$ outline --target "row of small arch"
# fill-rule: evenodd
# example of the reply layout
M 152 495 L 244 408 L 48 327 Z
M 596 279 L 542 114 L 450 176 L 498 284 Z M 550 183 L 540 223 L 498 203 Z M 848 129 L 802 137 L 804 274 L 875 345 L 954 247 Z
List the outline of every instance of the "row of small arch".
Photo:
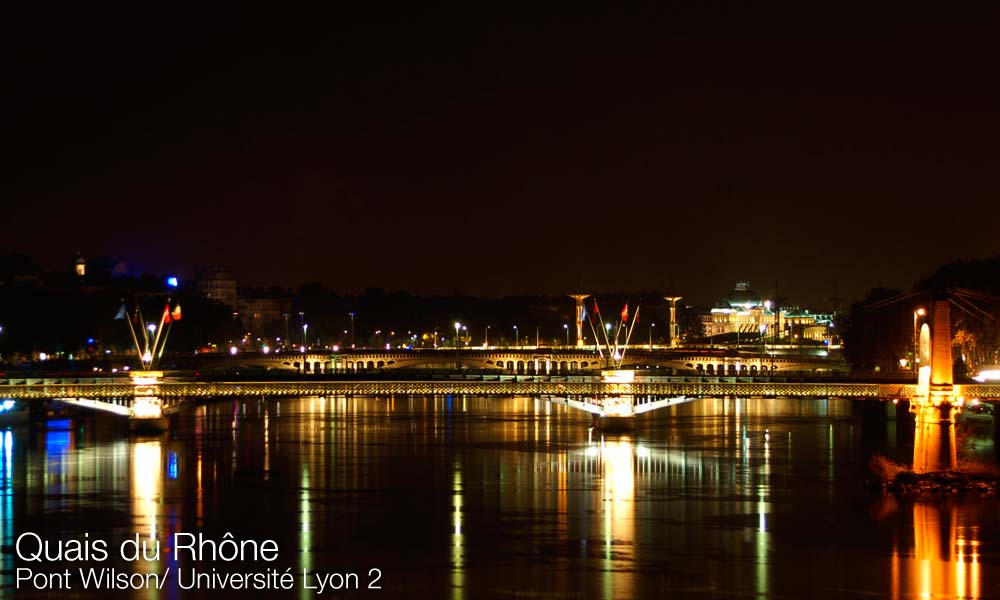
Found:
M 716 365 L 710 364 L 698 364 L 695 367 L 699 374 L 716 375 L 724 376 L 725 375 L 735 376 L 740 375 L 754 375 L 758 373 L 766 373 L 776 371 L 778 367 L 769 368 L 765 365 L 760 366 L 756 365 L 752 365 L 720 364 Z
M 487 361 L 487 363 L 504 370 L 519 373 L 561 373 L 574 372 L 580 369 L 586 369 L 591 363 L 584 361 L 537 362 L 533 361 Z M 348 371 L 353 371 L 379 369 L 393 365 L 396 361 L 348 361 L 344 362 L 342 369 Z M 296 362 L 291 363 L 292 367 L 305 373 L 322 373 L 329 372 L 334 364 L 330 361 L 303 361 L 302 363 Z
M 542 373 L 546 374 L 575 372 L 581 369 L 586 369 L 591 363 L 587 361 L 528 361 L 498 360 L 496 361 L 486 361 L 487 363 L 510 372 L 523 373 Z

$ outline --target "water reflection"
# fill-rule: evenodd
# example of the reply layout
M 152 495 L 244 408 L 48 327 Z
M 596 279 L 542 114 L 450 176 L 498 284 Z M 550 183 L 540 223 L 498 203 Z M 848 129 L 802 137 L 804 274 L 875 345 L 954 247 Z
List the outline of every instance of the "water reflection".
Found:
M 463 487 L 461 465 L 456 461 L 454 465 L 452 488 L 452 495 L 453 529 L 451 543 L 451 574 L 452 598 L 458 600 L 465 597 L 464 566 L 464 537 L 462 529 L 463 515 Z
M 137 441 L 132 444 L 131 461 L 131 468 L 132 481 L 131 492 L 133 523 L 131 534 L 137 534 L 139 559 L 132 563 L 136 573 L 162 573 L 161 561 L 164 557 L 158 550 L 157 537 L 162 544 L 169 537 L 158 533 L 158 524 L 161 518 L 160 509 L 163 493 L 164 476 L 162 454 L 162 442 L 158 439 Z M 156 598 L 160 597 L 159 591 L 153 585 L 139 595 L 143 597 Z
M 835 597 L 846 595 L 901 598 L 942 596 L 981 597 L 989 589 L 979 566 L 998 558 L 981 540 L 1000 537 L 997 511 L 961 505 L 882 506 L 874 516 L 859 482 L 865 462 L 849 402 L 770 399 L 717 399 L 694 402 L 639 417 L 637 430 L 620 437 L 589 429 L 590 416 L 528 397 L 412 396 L 381 398 L 336 396 L 218 402 L 180 413 L 168 437 L 140 439 L 87 423 L 61 429 L 3 433 L 0 460 L 0 546 L 25 529 L 64 538 L 90 526 L 95 536 L 167 536 L 177 530 L 279 540 L 282 568 L 313 571 L 383 569 L 383 597 L 428 598 Z M 274 597 L 311 596 L 299 588 Z M 164 556 L 158 569 L 177 566 Z M 5 569 L 11 555 L 0 554 Z
M 15 542 L 14 486 L 13 443 L 13 435 L 10 430 L 2 431 L 2 463 L 0 463 L 0 547 L 9 547 Z M 6 552 L 0 555 L 0 569 L 5 573 L 11 572 L 14 568 L 14 561 L 12 553 Z
M 980 528 L 977 523 L 983 507 L 975 504 L 965 505 L 955 502 L 914 502 L 911 507 L 902 507 L 898 509 L 902 514 L 912 514 L 913 545 L 900 541 L 898 535 L 894 541 L 891 558 L 891 597 L 895 599 L 911 597 L 928 598 L 982 598 Z M 895 508 L 896 501 L 887 497 L 882 503 L 892 505 L 889 509 L 882 507 L 883 512 Z
M 629 598 L 634 596 L 635 554 L 635 475 L 633 446 L 629 438 L 623 438 L 606 440 L 602 438 L 598 447 L 598 457 L 601 477 L 603 481 L 601 508 L 603 512 L 604 556 L 603 572 L 604 598 Z

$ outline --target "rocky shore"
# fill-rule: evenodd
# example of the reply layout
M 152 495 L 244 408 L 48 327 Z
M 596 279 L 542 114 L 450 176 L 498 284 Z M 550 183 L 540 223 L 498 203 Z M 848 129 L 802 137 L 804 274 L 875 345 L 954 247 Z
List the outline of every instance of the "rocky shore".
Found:
M 928 495 L 962 495 L 995 496 L 1000 488 L 1000 476 L 964 473 L 960 471 L 941 471 L 922 474 L 917 474 L 910 472 L 902 472 L 888 480 L 873 480 L 872 484 L 879 486 L 885 491 L 907 496 Z
M 906 496 L 932 495 L 936 496 L 955 495 L 969 495 L 995 497 L 1000 489 L 1000 468 L 994 465 L 972 462 L 960 463 L 957 469 L 919 474 L 913 472 L 906 466 L 891 461 L 882 456 L 874 456 L 869 464 L 872 476 L 865 480 L 865 486 L 871 488 Z

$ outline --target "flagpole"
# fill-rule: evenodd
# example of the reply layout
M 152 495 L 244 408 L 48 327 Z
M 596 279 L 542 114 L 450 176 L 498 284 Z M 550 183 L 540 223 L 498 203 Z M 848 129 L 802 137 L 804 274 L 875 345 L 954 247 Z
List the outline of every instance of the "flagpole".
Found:
M 126 309 L 125 319 L 128 324 L 130 332 L 134 342 L 137 354 L 140 360 L 140 365 L 142 365 L 142 353 L 139 346 L 134 328 L 131 320 L 129 317 L 128 312 Z M 123 307 L 124 305 L 124 299 L 123 301 Z
M 589 314 L 587 319 L 592 331 L 595 341 L 595 345 L 603 361 L 604 355 L 600 343 L 598 335 L 596 333 L 592 317 Z
M 149 350 L 149 340 L 148 331 L 145 325 L 144 319 L 141 312 L 141 308 L 137 303 L 136 317 L 141 325 L 141 329 L 144 335 L 144 350 L 140 356 L 144 356 Z M 144 365 L 145 361 L 140 358 L 140 363 Z
M 607 330 L 603 321 L 603 317 L 600 313 L 596 308 L 596 297 L 595 299 L 595 312 L 598 316 L 600 320 L 600 328 L 603 334 L 605 339 L 606 345 L 609 349 L 609 353 L 610 355 L 611 347 L 610 342 L 607 336 Z
M 161 359 L 167 342 L 167 339 L 172 328 L 173 322 L 173 318 L 167 325 L 166 332 L 163 338 L 163 342 L 160 347 L 159 351 L 155 358 L 157 362 Z
M 623 323 L 624 322 L 620 321 L 617 326 L 615 332 L 615 351 L 614 356 L 619 357 L 615 368 L 620 367 L 621 359 L 619 353 L 619 335 L 622 328 Z M 624 319 L 627 319 L 627 309 L 628 303 L 626 302 L 623 312 L 625 315 Z
M 615 329 L 615 337 L 614 335 L 615 342 L 614 351 L 614 356 L 619 357 L 619 335 L 622 328 L 622 324 L 620 321 Z M 617 369 L 620 365 L 620 357 L 615 365 Z
M 169 314 L 169 307 L 170 299 L 168 298 L 166 307 L 161 315 L 161 319 L 157 328 L 152 350 L 151 356 L 150 367 L 152 364 L 152 358 L 156 353 L 165 320 Z
M 641 306 L 637 305 L 633 320 L 627 331 L 625 345 L 624 349 L 622 350 L 621 359 L 619 363 L 619 367 L 624 358 L 624 355 L 627 350 L 632 333 L 639 313 L 640 307 Z

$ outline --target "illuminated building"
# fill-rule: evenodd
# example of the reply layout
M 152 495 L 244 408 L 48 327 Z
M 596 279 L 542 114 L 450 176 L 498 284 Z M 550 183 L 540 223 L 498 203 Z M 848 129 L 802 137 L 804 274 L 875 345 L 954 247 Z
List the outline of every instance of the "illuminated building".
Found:
M 764 300 L 750 287 L 749 282 L 742 281 L 737 283 L 734 289 L 706 314 L 702 314 L 702 322 L 706 336 L 717 336 L 740 333 L 756 336 L 762 334 L 766 337 L 773 337 L 776 330 L 780 338 L 789 337 L 800 340 L 811 340 L 819 342 L 830 339 L 832 314 L 814 313 L 797 307 L 781 308 L 775 309 L 771 300 Z
M 272 327 L 282 321 L 283 314 L 291 312 L 292 298 L 282 297 L 269 297 L 247 296 L 240 295 L 237 302 L 239 315 L 252 331 L 260 333 L 266 328 L 270 327 L 277 335 L 281 335 L 281 327 Z
M 232 308 L 237 308 L 237 283 L 228 267 L 215 266 L 199 270 L 196 285 L 199 292 L 208 298 L 222 303 Z
M 86 260 L 78 253 L 75 258 L 74 263 L 74 272 L 77 277 L 84 277 L 86 274 Z

